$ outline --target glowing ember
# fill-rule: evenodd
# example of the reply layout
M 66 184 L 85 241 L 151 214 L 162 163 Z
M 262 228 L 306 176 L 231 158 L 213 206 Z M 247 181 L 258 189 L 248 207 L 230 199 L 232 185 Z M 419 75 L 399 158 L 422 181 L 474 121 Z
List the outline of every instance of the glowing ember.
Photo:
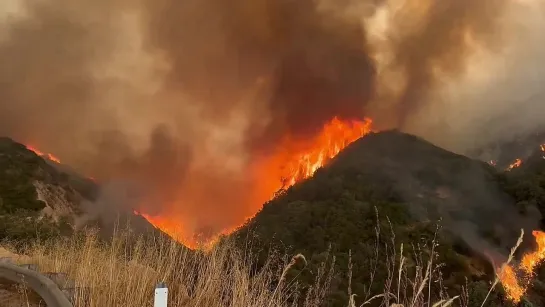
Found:
M 31 146 L 27 145 L 25 145 L 28 150 L 32 151 L 38 155 L 38 156 L 47 158 L 49 160 L 60 164 L 62 162 L 57 157 L 49 153 L 44 153 Z
M 544 154 L 542 157 L 544 158 L 542 159 L 545 159 L 545 144 L 541 144 L 543 145 L 540 145 L 540 148 L 541 150 Z
M 511 163 L 507 169 L 508 171 L 513 169 L 516 168 L 520 167 L 522 164 L 522 160 L 517 158 L 513 163 Z

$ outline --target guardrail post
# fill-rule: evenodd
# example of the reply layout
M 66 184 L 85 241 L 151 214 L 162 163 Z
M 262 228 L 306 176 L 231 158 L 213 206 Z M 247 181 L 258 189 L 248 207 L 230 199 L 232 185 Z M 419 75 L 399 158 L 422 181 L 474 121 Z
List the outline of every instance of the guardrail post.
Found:
M 156 285 L 155 293 L 154 306 L 155 307 L 167 307 L 168 299 L 168 289 L 165 283 L 161 282 Z

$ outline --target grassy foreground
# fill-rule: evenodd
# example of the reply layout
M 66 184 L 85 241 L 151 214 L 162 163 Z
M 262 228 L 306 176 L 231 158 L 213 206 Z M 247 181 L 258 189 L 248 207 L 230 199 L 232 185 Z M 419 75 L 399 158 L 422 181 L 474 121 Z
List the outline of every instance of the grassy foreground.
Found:
M 251 256 L 239 250 L 230 242 L 223 242 L 208 251 L 191 251 L 174 242 L 163 239 L 134 241 L 124 232 L 116 233 L 112 241 L 107 243 L 99 240 L 95 232 L 89 231 L 72 237 L 34 244 L 24 250 L 24 262 L 38 264 L 42 272 L 63 272 L 68 274 L 82 290 L 77 295 L 76 307 L 122 306 L 130 307 L 153 306 L 154 285 L 163 280 L 169 286 L 169 306 L 306 306 L 324 306 L 334 271 L 335 257 L 328 257 L 316 274 L 316 283 L 308 289 L 301 289 L 295 280 L 286 278 L 291 269 L 305 269 L 306 259 L 302 254 L 293 256 L 271 254 L 264 267 L 256 268 Z M 391 249 L 392 253 L 384 257 L 377 254 L 377 259 L 389 262 L 388 282 L 384 286 L 384 293 L 369 294 L 365 301 L 367 306 L 405 307 L 434 306 L 485 306 L 484 302 L 472 302 L 470 295 L 466 290 L 458 296 L 453 297 L 443 296 L 436 303 L 429 300 L 431 288 L 440 283 L 440 264 L 433 263 L 434 256 L 424 263 L 416 263 L 416 269 L 408 269 L 407 260 L 403 255 L 403 244 L 400 250 Z M 351 300 L 345 304 L 350 307 L 356 307 L 350 287 L 347 290 Z M 432 254 L 435 243 L 431 242 Z M 373 283 L 373 275 L 368 282 Z

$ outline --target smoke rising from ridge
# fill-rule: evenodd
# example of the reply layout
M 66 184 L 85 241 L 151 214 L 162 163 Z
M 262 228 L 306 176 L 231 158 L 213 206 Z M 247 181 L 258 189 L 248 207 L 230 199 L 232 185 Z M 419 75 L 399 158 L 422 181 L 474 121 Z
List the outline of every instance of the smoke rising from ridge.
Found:
M 537 84 L 545 77 L 545 69 L 529 71 L 537 63 L 531 62 L 540 47 L 533 37 L 518 37 L 517 21 L 530 11 L 517 2 L 508 0 L 382 1 L 239 0 L 235 1 L 205 0 L 108 1 L 60 0 L 40 1 L 20 0 L 17 13 L 2 21 L 7 25 L 0 33 L 0 133 L 56 154 L 65 162 L 96 178 L 135 181 L 148 193 L 137 206 L 152 213 L 168 215 L 179 220 L 189 232 L 210 227 L 212 232 L 238 225 L 260 207 L 251 191 L 260 181 L 249 172 L 256 157 L 265 154 L 285 135 L 304 138 L 314 133 L 334 116 L 356 120 L 370 114 L 378 128 L 399 127 L 461 152 L 470 145 L 464 140 L 483 129 L 475 123 L 499 118 L 521 103 L 516 99 L 495 99 L 514 88 L 518 94 L 527 92 L 529 77 Z M 503 77 L 478 79 L 472 69 L 479 55 L 511 63 Z M 523 128 L 531 130 L 537 126 L 537 115 L 529 121 L 515 115 L 509 119 Z M 501 136 L 501 122 L 491 127 L 494 135 L 478 136 L 479 142 Z M 531 30 L 540 25 L 537 14 L 524 24 Z M 495 70 L 499 64 L 491 60 L 483 69 Z M 510 48 L 516 37 L 522 46 Z

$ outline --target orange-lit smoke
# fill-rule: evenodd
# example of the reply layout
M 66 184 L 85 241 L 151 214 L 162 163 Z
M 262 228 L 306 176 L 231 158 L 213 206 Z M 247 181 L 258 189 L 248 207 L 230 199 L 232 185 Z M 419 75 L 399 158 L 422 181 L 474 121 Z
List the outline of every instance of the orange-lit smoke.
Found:
M 439 113 L 413 118 L 414 111 L 437 102 L 432 94 L 447 84 L 465 78 L 473 65 L 469 60 L 475 52 L 501 51 L 505 39 L 511 35 L 502 28 L 508 0 L 395 0 L 369 1 L 185 0 L 127 1 L 123 0 L 72 1 L 68 0 L 21 1 L 20 12 L 0 22 L 0 134 L 19 140 L 33 140 L 32 145 L 52 151 L 65 163 L 105 184 L 135 183 L 143 196 L 130 204 L 156 225 L 176 235 L 172 228 L 180 228 L 184 243 L 205 240 L 236 227 L 255 214 L 274 192 L 307 177 L 342 148 L 371 129 L 365 117 L 373 118 L 373 128 L 377 130 L 435 119 L 444 127 L 464 119 L 465 115 L 445 123 Z M 421 136 L 427 137 L 438 129 L 425 129 Z M 457 103 L 480 105 L 460 98 Z
M 341 120 L 335 117 L 330 122 L 326 123 L 321 131 L 313 137 L 301 139 L 291 136 L 287 136 L 281 141 L 279 146 L 273 152 L 259 160 L 254 162 L 250 176 L 256 180 L 252 190 L 247 192 L 252 195 L 250 199 L 253 213 L 257 212 L 263 203 L 272 198 L 277 191 L 288 188 L 298 182 L 310 177 L 321 167 L 333 158 L 343 149 L 351 143 L 365 135 L 372 132 L 372 122 L 369 118 L 361 121 L 351 120 Z M 193 248 L 207 246 L 216 239 L 217 233 L 210 236 L 202 236 L 180 222 L 184 220 L 184 216 L 168 215 L 154 215 L 138 212 L 151 223 L 188 247 Z M 227 234 L 235 230 L 237 225 L 223 229 L 218 234 Z M 253 216 L 249 215 L 241 217 L 240 223 Z

